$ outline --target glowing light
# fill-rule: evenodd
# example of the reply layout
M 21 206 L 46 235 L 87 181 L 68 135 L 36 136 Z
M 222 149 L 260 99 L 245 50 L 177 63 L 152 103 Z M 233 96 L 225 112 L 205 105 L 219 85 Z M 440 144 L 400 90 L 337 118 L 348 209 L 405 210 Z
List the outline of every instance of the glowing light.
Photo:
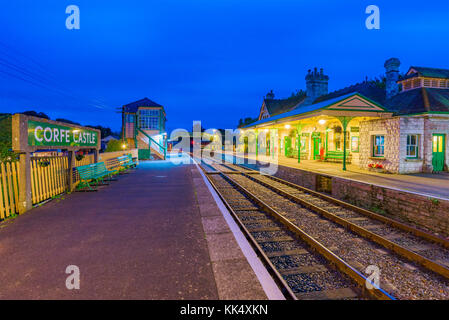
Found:
M 326 120 L 322 119 L 321 119 L 317 122 L 321 125 L 324 125 L 326 122 Z
M 264 131 L 266 134 L 269 130 L 268 129 L 264 129 Z
M 126 144 L 122 144 L 122 149 L 126 149 L 127 145 L 126 147 Z
M 289 129 L 292 127 L 288 124 L 287 123 L 284 127 L 286 128 L 284 129 Z

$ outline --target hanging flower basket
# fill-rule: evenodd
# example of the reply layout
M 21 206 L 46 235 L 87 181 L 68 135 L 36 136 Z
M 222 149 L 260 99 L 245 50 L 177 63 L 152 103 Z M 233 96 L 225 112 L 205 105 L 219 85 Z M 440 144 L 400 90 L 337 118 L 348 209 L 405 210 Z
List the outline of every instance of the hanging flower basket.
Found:
M 38 164 L 40 167 L 46 167 L 50 165 L 50 161 L 48 160 L 41 160 L 43 161 L 39 161 Z
M 76 155 L 75 157 L 77 161 L 82 161 L 80 160 L 84 159 L 84 155 L 80 154 Z

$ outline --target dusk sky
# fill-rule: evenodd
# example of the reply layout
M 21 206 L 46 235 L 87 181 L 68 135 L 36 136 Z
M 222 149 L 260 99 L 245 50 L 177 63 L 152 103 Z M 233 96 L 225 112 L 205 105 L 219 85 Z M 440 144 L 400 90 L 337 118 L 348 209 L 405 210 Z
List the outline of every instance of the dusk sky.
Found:
M 53 118 L 64 118 L 84 124 L 98 124 L 120 130 L 121 121 L 116 109 L 124 104 L 147 97 L 166 107 L 168 130 L 179 128 L 191 129 L 192 120 L 201 120 L 206 128 L 234 128 L 242 117 L 257 116 L 264 95 L 272 88 L 277 98 L 287 97 L 296 89 L 305 89 L 304 78 L 308 69 L 321 66 L 329 77 L 329 91 L 335 90 L 383 73 L 383 64 L 386 59 L 397 56 L 401 61 L 401 72 L 405 72 L 410 65 L 449 68 L 449 0 L 417 1 L 360 1 L 279 0 L 275 1 L 210 1 L 167 1 L 21 0 L 8 1 L 2 0 L 0 15 L 0 112 L 43 111 Z M 365 8 L 372 3 L 380 8 L 380 30 L 368 30 L 365 26 Z M 68 30 L 65 25 L 67 6 L 73 4 L 80 6 L 80 30 Z

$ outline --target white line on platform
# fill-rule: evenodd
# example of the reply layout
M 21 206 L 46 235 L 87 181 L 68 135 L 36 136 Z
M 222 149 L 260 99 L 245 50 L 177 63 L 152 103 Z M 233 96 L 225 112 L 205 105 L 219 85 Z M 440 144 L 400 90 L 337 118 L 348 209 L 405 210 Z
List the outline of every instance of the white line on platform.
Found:
M 218 207 L 222 213 L 239 246 L 257 277 L 263 289 L 269 300 L 285 300 L 284 296 L 275 282 L 264 266 L 233 218 L 216 192 L 200 168 L 196 160 L 192 158 L 196 166 L 213 197 Z

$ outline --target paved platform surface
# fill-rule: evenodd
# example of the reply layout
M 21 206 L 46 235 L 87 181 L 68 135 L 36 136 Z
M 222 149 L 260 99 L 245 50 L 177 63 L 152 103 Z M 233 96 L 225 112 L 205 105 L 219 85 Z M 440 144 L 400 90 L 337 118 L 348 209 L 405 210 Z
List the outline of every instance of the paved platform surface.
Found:
M 449 199 L 449 173 L 445 172 L 437 174 L 426 173 L 414 174 L 383 174 L 361 169 L 355 165 L 347 165 L 347 171 L 343 171 L 341 163 L 324 162 L 313 160 L 302 160 L 299 164 L 297 159 L 288 158 L 280 155 L 278 163 L 279 165 L 291 167 L 320 173 L 359 181 L 371 184 L 422 194 L 435 197 L 439 197 Z
M 220 229 L 226 231 L 212 199 L 198 180 L 193 184 L 194 165 L 175 166 L 167 162 L 159 163 L 140 163 L 139 169 L 102 188 L 97 192 L 67 194 L 62 201 L 53 200 L 18 217 L 0 224 L 0 299 L 229 299 L 266 299 L 265 294 L 254 273 L 238 248 L 234 247 L 232 234 L 216 231 Z M 65 285 L 68 275 L 64 272 L 69 265 L 79 266 L 81 277 L 80 290 L 68 290 Z M 210 238 L 214 246 L 210 247 L 206 238 Z

